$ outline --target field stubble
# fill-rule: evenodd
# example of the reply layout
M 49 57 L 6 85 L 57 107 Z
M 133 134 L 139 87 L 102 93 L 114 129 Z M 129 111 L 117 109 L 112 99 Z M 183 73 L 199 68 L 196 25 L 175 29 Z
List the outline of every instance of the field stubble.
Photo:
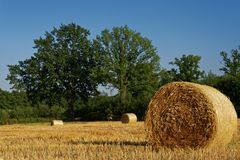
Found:
M 145 136 L 143 122 L 141 122 L 130 124 L 123 124 L 119 122 L 80 122 L 78 123 L 66 123 L 62 126 L 50 126 L 50 124 L 32 124 L 10 125 L 0 126 L 0 160 L 10 160 L 12 159 L 17 160 L 28 159 L 35 160 L 64 159 L 68 160 L 71 159 L 94 160 L 106 160 L 108 159 L 121 160 L 125 159 L 138 160 L 160 159 L 167 160 L 175 159 L 173 160 L 206 159 L 240 159 L 240 125 L 238 125 L 238 132 L 230 144 L 225 147 L 200 150 L 195 151 L 188 149 L 187 150 L 179 149 L 172 150 L 163 148 L 158 151 L 153 150 L 151 146 L 148 146 Z

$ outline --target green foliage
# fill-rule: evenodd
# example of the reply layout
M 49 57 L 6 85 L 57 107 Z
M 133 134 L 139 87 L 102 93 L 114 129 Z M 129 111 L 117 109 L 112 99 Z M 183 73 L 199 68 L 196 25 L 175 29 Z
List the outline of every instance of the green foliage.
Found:
M 96 120 L 120 120 L 122 114 L 128 112 L 132 112 L 136 114 L 139 119 L 139 120 L 143 120 L 144 118 L 145 111 L 149 102 L 151 98 L 152 94 L 147 94 L 149 95 L 143 95 L 135 97 L 137 98 L 132 98 L 130 102 L 126 104 L 124 108 L 120 102 L 120 97 L 119 95 L 111 97 L 109 96 L 99 96 L 90 98 L 87 104 L 83 105 L 80 105 L 77 110 L 77 115 L 79 115 L 78 119 L 83 120 L 91 121 Z
M 238 77 L 230 75 L 226 75 L 218 78 L 213 86 L 218 89 L 227 96 L 228 96 L 234 105 L 236 110 L 238 114 L 238 117 L 240 117 L 240 100 L 239 102 L 240 96 L 240 77 Z
M 228 96 L 233 103 L 238 114 L 238 117 L 240 117 L 240 74 L 240 48 L 238 49 L 233 49 L 231 52 L 230 56 L 228 58 L 228 53 L 227 53 L 223 51 L 220 54 L 223 60 L 223 67 L 219 69 L 222 71 L 223 71 L 225 75 L 218 78 L 217 82 L 215 83 L 215 87 L 222 91 L 222 92 Z
M 36 106 L 36 110 L 38 110 L 37 115 L 38 113 L 38 117 L 42 117 L 47 118 L 45 117 L 50 117 L 51 114 L 49 106 L 45 104 L 38 104 L 40 105 Z
M 233 103 L 240 116 L 240 48 L 232 51 L 230 56 L 225 52 L 219 53 L 223 59 L 223 67 L 219 69 L 224 72 L 224 76 L 218 76 L 211 72 L 205 75 L 200 69 L 199 64 L 202 57 L 194 55 L 184 55 L 180 58 L 176 58 L 168 64 L 175 66 L 170 70 L 164 69 L 160 69 L 159 61 L 160 59 L 155 48 L 149 39 L 142 37 L 140 33 L 130 29 L 126 26 L 122 27 L 114 27 L 111 31 L 106 29 L 92 41 L 88 40 L 89 31 L 75 24 L 68 24 L 55 28 L 50 32 L 46 32 L 44 36 L 34 41 L 36 51 L 32 57 L 23 61 L 19 61 L 17 65 L 9 65 L 9 74 L 7 78 L 13 86 L 14 91 L 10 92 L 4 91 L 0 89 L 0 124 L 24 123 L 29 122 L 48 121 L 52 119 L 77 120 L 119 120 L 123 113 L 130 112 L 137 114 L 138 119 L 143 120 L 146 109 L 149 102 L 154 93 L 160 86 L 173 81 L 179 81 L 200 82 L 204 84 L 210 85 L 218 89 L 229 97 Z M 99 84 L 106 86 L 110 86 L 118 90 L 118 94 L 115 96 L 99 95 L 97 88 Z
M 53 117 L 55 119 L 62 119 L 66 118 L 63 116 L 66 110 L 64 107 L 53 105 L 55 106 L 52 106 L 50 110 L 51 116 L 49 117 Z
M 94 41 L 94 50 L 96 53 L 98 67 L 98 73 L 101 80 L 105 85 L 111 85 L 115 88 L 119 90 L 119 105 L 124 110 L 131 102 L 131 98 L 144 94 L 144 92 L 154 92 L 158 86 L 159 81 L 158 77 L 159 71 L 159 57 L 156 52 L 156 50 L 153 46 L 150 40 L 146 38 L 141 36 L 141 34 L 128 28 L 127 25 L 123 27 L 114 27 L 112 31 L 106 30 L 102 31 L 101 35 L 98 35 Z
M 111 105 L 113 105 L 114 101 L 114 99 L 113 97 L 103 96 L 99 96 L 95 97 L 89 98 L 88 102 L 84 104 L 80 103 L 77 108 L 77 115 L 79 115 L 78 119 L 79 118 L 81 120 L 86 120 L 90 121 L 97 120 L 107 120 L 109 115 L 109 113 L 113 111 Z
M 203 79 L 200 81 L 201 83 L 206 84 L 212 86 L 216 85 L 217 81 L 218 83 L 219 76 L 215 74 L 211 71 L 210 71 L 205 75 L 204 75 Z
M 0 89 L 0 109 L 14 109 L 19 106 L 30 106 L 30 102 L 29 104 L 26 94 L 23 92 L 13 92 L 11 93 L 7 91 L 4 91 Z
M 150 93 L 146 94 L 142 94 L 142 95 L 137 97 L 133 99 L 132 100 L 131 107 L 128 108 L 131 109 L 127 112 L 132 112 L 136 114 L 138 118 L 138 120 L 144 120 L 146 110 L 149 103 L 154 93 Z
M 11 118 L 17 119 L 17 120 L 33 117 L 34 115 L 33 108 L 31 107 L 27 107 L 21 108 L 23 107 L 17 107 L 16 109 L 11 111 Z
M 230 58 L 226 52 L 222 51 L 220 54 L 223 59 L 223 65 L 225 65 L 221 68 L 219 69 L 222 71 L 226 74 L 228 74 L 234 76 L 238 76 L 240 73 L 240 46 L 239 49 L 233 49 L 231 52 Z
M 67 102 L 68 108 L 68 112 L 72 118 L 74 115 L 74 105 L 77 99 L 86 100 L 88 97 L 97 93 L 97 84 L 95 81 L 91 71 L 94 67 L 95 63 L 91 46 L 91 43 L 88 39 L 89 31 L 75 24 L 71 24 L 67 25 L 61 25 L 59 29 L 55 28 L 50 33 L 46 31 L 44 39 L 41 37 L 34 41 L 36 52 L 31 58 L 21 61 L 16 65 L 8 65 L 10 73 L 7 78 L 16 90 L 25 90 L 32 103 L 43 102 L 47 103 L 49 106 L 60 105 L 63 99 Z
M 204 78 L 201 82 L 204 84 L 211 86 L 212 86 L 215 88 L 216 88 L 223 93 L 230 99 L 233 104 L 238 115 L 239 118 L 240 116 L 240 100 L 239 102 L 240 96 L 240 78 L 239 76 L 235 76 L 228 74 L 220 76 L 218 76 L 214 74 L 211 72 L 209 72 Z
M 6 111 L 8 110 L 0 109 L 0 124 L 9 124 L 9 120 L 10 118 L 9 113 Z
M 194 82 L 198 82 L 204 75 L 204 71 L 201 71 L 200 68 L 199 63 L 201 59 L 201 57 L 200 56 L 192 55 L 187 55 L 189 56 L 183 55 L 180 59 L 176 58 L 175 59 L 175 60 L 169 63 L 169 64 L 173 65 L 177 67 L 177 69 L 173 68 L 172 71 L 175 76 L 174 75 L 174 80 L 177 81 L 183 81 Z
M 105 30 L 93 41 L 93 45 L 88 39 L 89 31 L 75 24 L 68 25 L 61 25 L 60 28 L 55 28 L 50 32 L 46 32 L 44 36 L 34 41 L 36 51 L 32 57 L 23 61 L 19 61 L 17 65 L 9 65 L 9 74 L 6 79 L 10 81 L 17 94 L 20 91 L 25 92 L 31 103 L 24 107 L 25 99 L 18 104 L 20 97 L 16 104 L 12 105 L 6 100 L 7 104 L 0 104 L 1 108 L 11 109 L 11 115 L 13 119 L 18 120 L 31 117 L 44 118 L 52 117 L 57 118 L 74 118 L 74 113 L 84 119 L 94 119 L 102 117 L 102 119 L 115 118 L 119 118 L 122 113 L 129 111 L 138 113 L 142 116 L 153 93 L 159 86 L 159 57 L 150 40 L 140 35 L 140 33 L 133 31 L 126 26 L 122 27 L 114 27 L 111 31 Z M 109 85 L 119 90 L 119 94 L 114 97 L 93 97 L 98 94 L 96 87 L 100 84 Z M 29 110 L 28 106 L 31 106 L 34 114 Z M 3 100 L 7 96 L 0 96 Z M 11 106 L 16 106 L 16 108 L 11 108 Z
M 174 72 L 173 72 L 170 70 L 165 69 L 161 69 L 160 73 L 159 74 L 160 79 L 159 86 L 162 86 L 173 81 L 174 81 L 175 76 Z

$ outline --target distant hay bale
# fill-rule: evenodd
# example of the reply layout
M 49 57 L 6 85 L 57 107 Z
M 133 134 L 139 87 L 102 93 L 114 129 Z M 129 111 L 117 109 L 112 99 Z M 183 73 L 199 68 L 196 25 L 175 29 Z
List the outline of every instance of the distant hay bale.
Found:
M 63 125 L 63 121 L 61 120 L 52 120 L 51 123 L 52 126 L 59 125 Z
M 209 86 L 186 82 L 173 82 L 161 87 L 155 94 L 149 103 L 145 118 L 145 127 L 148 140 L 151 145 L 156 148 L 160 146 L 172 148 L 189 148 L 196 149 L 217 146 L 221 146 L 225 145 L 231 141 L 233 135 L 237 129 L 237 115 L 233 105 L 227 97 L 217 90 Z
M 130 123 L 137 122 L 137 116 L 133 113 L 124 113 L 121 118 L 121 122 L 124 123 Z

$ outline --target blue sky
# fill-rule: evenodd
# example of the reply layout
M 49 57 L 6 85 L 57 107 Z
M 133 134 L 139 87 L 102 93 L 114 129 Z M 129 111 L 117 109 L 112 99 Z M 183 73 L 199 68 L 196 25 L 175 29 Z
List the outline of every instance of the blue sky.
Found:
M 110 29 L 115 26 L 120 26 L 127 25 L 134 30 L 138 31 L 144 36 L 150 39 L 155 47 L 156 47 L 161 58 L 161 66 L 167 68 L 172 67 L 167 64 L 176 57 L 180 57 L 184 54 L 194 54 L 202 56 L 201 65 L 201 69 L 207 71 L 211 70 L 216 73 L 220 74 L 219 69 L 221 66 L 221 58 L 218 53 L 223 50 L 230 53 L 231 49 L 236 49 L 240 44 L 240 14 L 239 9 L 240 5 L 240 1 L 228 0 L 172 0 L 103 0 L 40 0 L 36 1 L 32 0 L 0 0 L 0 88 L 9 90 L 10 86 L 5 79 L 8 72 L 7 64 L 15 64 L 20 60 L 24 60 L 34 54 L 33 44 L 33 40 L 43 36 L 45 31 L 51 31 L 53 27 L 57 27 L 61 24 L 76 23 L 90 30 L 92 39 L 105 28 Z

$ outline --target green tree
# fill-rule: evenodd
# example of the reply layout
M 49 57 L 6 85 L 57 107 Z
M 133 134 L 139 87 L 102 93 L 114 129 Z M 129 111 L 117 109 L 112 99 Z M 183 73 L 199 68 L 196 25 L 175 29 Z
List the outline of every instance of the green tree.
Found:
M 92 68 L 94 68 L 95 64 L 90 40 L 88 39 L 89 31 L 73 23 L 66 25 L 61 25 L 60 28 L 55 28 L 50 32 L 46 32 L 44 37 L 34 40 L 36 52 L 32 57 L 23 61 L 19 61 L 19 63 L 15 65 L 8 65 L 10 73 L 7 78 L 16 90 L 25 90 L 29 98 L 33 103 L 43 101 L 50 106 L 58 104 L 63 100 L 67 102 L 69 115 L 73 118 L 74 114 L 74 108 L 75 102 L 79 99 L 85 101 L 88 97 L 97 93 L 97 84 L 94 79 Z
M 240 74 L 240 46 L 239 49 L 233 49 L 231 52 L 230 58 L 229 56 L 228 58 L 228 53 L 224 52 L 225 51 L 220 52 L 221 57 L 223 58 L 223 65 L 225 65 L 221 68 L 219 69 L 222 71 L 226 74 L 229 74 L 233 76 L 236 76 Z
M 20 106 L 26 106 L 24 107 L 30 106 L 30 103 L 28 102 L 26 94 L 23 92 L 19 92 L 13 91 L 11 92 L 5 91 L 1 89 L 0 90 L 0 109 L 4 109 L 11 110 L 15 109 Z
M 210 70 L 207 74 L 206 73 L 201 81 L 201 83 L 212 86 L 215 86 L 218 81 L 220 77 L 214 73 Z
M 174 75 L 174 80 L 179 81 L 183 81 L 196 82 L 201 78 L 204 76 L 204 71 L 201 71 L 200 68 L 199 63 L 201 59 L 201 57 L 196 55 L 190 55 L 186 56 L 185 53 L 180 59 L 176 58 L 174 58 L 176 59 L 168 64 L 170 64 L 175 66 L 178 68 L 173 68 L 172 71 Z
M 159 74 L 160 76 L 160 82 L 159 86 L 162 86 L 173 81 L 174 81 L 175 75 L 173 71 L 172 70 L 168 70 L 163 68 L 163 70 L 162 68 Z
M 98 65 L 101 66 L 99 72 L 102 78 L 102 82 L 106 85 L 112 85 L 113 87 L 118 89 L 119 93 L 121 106 L 126 106 L 131 96 L 137 96 L 140 94 L 153 93 L 158 86 L 159 80 L 158 74 L 159 70 L 159 57 L 157 54 L 156 49 L 152 44 L 150 40 L 144 37 L 142 37 L 140 33 L 132 30 L 126 26 L 122 27 L 115 27 L 110 31 L 106 29 L 102 31 L 101 35 L 98 35 L 94 41 L 94 47 L 100 61 L 98 61 Z
M 223 60 L 223 67 L 219 70 L 224 72 L 224 75 L 220 77 L 215 85 L 215 87 L 222 91 L 225 94 L 230 98 L 233 103 L 238 114 L 238 118 L 240 115 L 240 105 L 239 101 L 240 97 L 240 47 L 237 49 L 233 49 L 231 52 L 230 56 L 228 58 L 228 53 L 224 52 L 225 51 L 220 52 L 220 54 Z

